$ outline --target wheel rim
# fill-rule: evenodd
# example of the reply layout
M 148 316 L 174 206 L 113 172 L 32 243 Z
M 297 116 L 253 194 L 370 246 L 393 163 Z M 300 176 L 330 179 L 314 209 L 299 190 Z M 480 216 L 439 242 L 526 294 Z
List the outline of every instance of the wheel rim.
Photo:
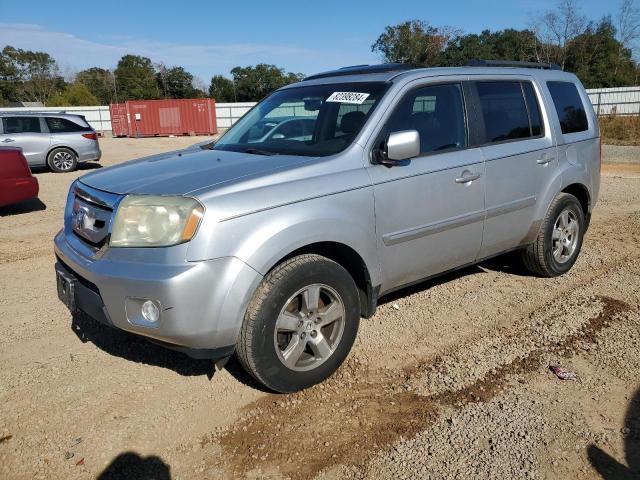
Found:
M 570 260 L 576 251 L 579 235 L 579 223 L 576 215 L 571 209 L 564 209 L 557 218 L 552 233 L 552 250 L 554 258 L 557 262 L 563 264 Z
M 343 335 L 345 323 L 345 311 L 344 304 L 339 294 L 332 288 L 323 284 L 313 284 L 300 289 L 292 296 L 288 300 L 278 316 L 274 333 L 274 343 L 279 359 L 287 368 L 297 371 L 305 371 L 313 369 L 325 362 L 336 350 Z
M 64 151 L 56 152 L 52 158 L 52 162 L 55 167 L 61 170 L 68 170 L 72 168 L 73 164 L 73 157 L 71 153 Z

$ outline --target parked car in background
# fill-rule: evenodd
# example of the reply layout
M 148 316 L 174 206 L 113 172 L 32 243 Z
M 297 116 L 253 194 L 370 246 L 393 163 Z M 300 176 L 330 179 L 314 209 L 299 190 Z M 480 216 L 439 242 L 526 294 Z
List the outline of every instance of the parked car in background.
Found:
M 474 67 L 415 69 L 400 65 L 360 66 L 319 74 L 280 89 L 258 104 L 216 141 L 203 149 L 192 149 L 136 160 L 87 174 L 71 185 L 64 216 L 64 227 L 55 238 L 58 296 L 71 310 L 199 358 L 221 358 L 236 352 L 241 364 L 259 381 L 279 393 L 299 390 L 324 380 L 344 362 L 356 337 L 360 318 L 373 316 L 379 297 L 408 285 L 510 251 L 519 250 L 528 269 L 538 276 L 553 277 L 567 272 L 576 262 L 600 186 L 600 143 L 598 121 L 578 77 L 543 64 L 515 64 L 516 68 L 498 68 L 484 64 Z
M 21 150 L 17 148 L 0 147 L 0 207 L 20 202 L 37 197 L 39 190 L 39 185 L 37 179 L 33 176 L 25 158 Z
M 79 163 L 90 161 L 99 161 L 101 157 L 97 134 L 83 116 L 70 114 L 56 113 L 16 113 L 0 112 L 0 146 L 11 146 L 21 148 L 30 167 L 49 167 L 52 171 L 57 173 L 74 171 Z

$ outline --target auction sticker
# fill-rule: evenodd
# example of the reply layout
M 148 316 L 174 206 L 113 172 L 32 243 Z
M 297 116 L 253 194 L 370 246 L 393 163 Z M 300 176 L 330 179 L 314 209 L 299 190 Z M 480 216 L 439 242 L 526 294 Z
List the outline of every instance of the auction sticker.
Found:
M 367 99 L 370 94 L 369 93 L 349 92 L 334 92 L 327 98 L 327 102 L 345 103 L 352 104 L 361 104 Z

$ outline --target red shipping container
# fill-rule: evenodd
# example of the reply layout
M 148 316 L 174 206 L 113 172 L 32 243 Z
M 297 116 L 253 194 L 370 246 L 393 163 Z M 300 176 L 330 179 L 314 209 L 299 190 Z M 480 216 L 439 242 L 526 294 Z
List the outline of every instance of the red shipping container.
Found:
M 217 133 L 217 128 L 215 108 L 215 100 L 208 99 L 148 100 L 133 100 L 123 103 L 110 105 L 112 132 L 114 136 L 144 137 L 149 136 L 188 135 L 211 135 Z
M 110 114 L 112 130 L 112 135 L 115 137 L 125 137 L 129 135 L 129 129 L 128 120 L 125 103 L 120 103 L 116 104 L 110 104 Z

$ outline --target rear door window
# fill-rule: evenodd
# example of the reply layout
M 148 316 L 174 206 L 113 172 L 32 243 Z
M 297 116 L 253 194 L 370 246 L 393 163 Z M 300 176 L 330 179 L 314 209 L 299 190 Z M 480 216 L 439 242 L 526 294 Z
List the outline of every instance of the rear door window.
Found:
M 91 131 L 91 128 L 76 123 L 70 120 L 65 118 L 53 117 L 47 117 L 46 120 L 48 128 L 51 133 L 59 133 L 78 132 L 82 132 Z
M 6 134 L 31 133 L 41 133 L 40 121 L 39 117 L 3 117 L 2 120 L 4 132 Z
M 485 128 L 485 143 L 490 143 L 529 138 L 533 136 L 529 116 L 521 82 L 517 81 L 490 81 L 486 82 L 476 82 Z
M 581 99 L 575 84 L 570 82 L 547 82 L 560 123 L 563 134 L 575 133 L 588 130 L 588 121 L 584 105 Z

